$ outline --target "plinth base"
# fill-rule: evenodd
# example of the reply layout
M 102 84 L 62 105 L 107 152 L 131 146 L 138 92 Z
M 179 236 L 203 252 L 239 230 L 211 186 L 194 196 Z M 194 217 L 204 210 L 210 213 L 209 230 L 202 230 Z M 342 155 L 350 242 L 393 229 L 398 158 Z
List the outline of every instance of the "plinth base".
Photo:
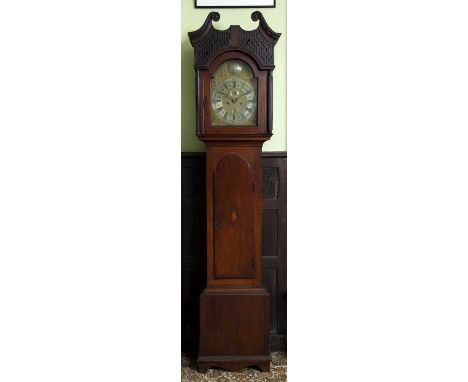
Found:
M 257 366 L 263 371 L 268 371 L 270 367 L 271 357 L 269 350 L 269 295 L 263 287 L 211 287 L 205 289 L 200 297 L 200 342 L 198 362 L 201 371 L 205 371 L 210 367 L 220 367 L 229 371 L 237 370 L 251 366 Z
M 198 366 L 200 371 L 204 373 L 207 372 L 210 367 L 218 367 L 228 371 L 239 371 L 247 367 L 258 367 L 262 372 L 266 372 L 270 371 L 270 363 L 272 359 L 271 356 L 198 356 Z

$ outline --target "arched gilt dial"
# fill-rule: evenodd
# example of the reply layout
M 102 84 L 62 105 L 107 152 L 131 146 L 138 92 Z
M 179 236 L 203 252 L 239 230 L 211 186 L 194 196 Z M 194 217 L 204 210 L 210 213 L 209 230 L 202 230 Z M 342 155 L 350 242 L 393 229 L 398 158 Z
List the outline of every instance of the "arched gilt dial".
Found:
M 254 126 L 257 122 L 257 103 L 256 80 L 253 76 L 252 70 L 247 64 L 240 60 L 228 60 L 221 65 L 216 71 L 212 79 L 211 86 L 212 91 L 211 94 L 211 121 L 213 126 L 224 126 L 235 125 Z

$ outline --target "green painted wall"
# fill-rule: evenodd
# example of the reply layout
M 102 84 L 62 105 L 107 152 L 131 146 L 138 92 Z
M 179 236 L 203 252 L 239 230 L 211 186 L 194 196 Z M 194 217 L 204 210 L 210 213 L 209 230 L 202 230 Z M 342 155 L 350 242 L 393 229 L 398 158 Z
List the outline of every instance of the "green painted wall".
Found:
M 214 26 L 218 29 L 224 30 L 231 25 L 239 25 L 246 30 L 256 29 L 258 22 L 251 21 L 250 14 L 257 9 L 251 8 L 225 9 L 221 8 L 215 9 L 195 9 L 193 0 L 182 0 L 181 9 L 182 14 L 181 25 L 181 122 L 182 126 L 181 137 L 181 152 L 204 151 L 204 144 L 195 137 L 195 72 L 193 66 L 193 49 L 190 44 L 187 33 L 197 29 L 203 24 L 208 13 L 212 10 L 218 11 L 221 17 L 219 22 L 214 22 Z M 264 8 L 260 9 L 270 27 L 275 31 L 283 34 L 275 47 L 275 63 L 276 67 L 273 73 L 274 79 L 273 119 L 273 137 L 263 145 L 263 151 L 286 151 L 286 26 L 286 0 L 276 0 L 276 8 Z

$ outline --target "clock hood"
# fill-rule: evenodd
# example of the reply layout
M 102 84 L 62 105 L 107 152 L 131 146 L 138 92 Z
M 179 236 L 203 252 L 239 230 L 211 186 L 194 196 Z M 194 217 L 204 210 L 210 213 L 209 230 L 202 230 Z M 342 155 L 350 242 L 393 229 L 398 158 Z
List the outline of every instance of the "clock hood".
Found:
M 219 30 L 213 27 L 213 21 L 220 21 L 220 14 L 217 12 L 210 12 L 207 17 L 204 23 L 198 30 L 188 33 L 191 44 L 194 48 L 195 54 L 195 69 L 207 69 L 214 58 L 220 54 L 230 50 L 239 50 L 251 56 L 262 70 L 274 69 L 274 48 L 281 34 L 273 31 L 268 25 L 260 11 L 256 11 L 251 14 L 252 21 L 260 21 L 256 29 L 249 31 L 244 30 L 238 25 L 231 25 L 227 30 Z

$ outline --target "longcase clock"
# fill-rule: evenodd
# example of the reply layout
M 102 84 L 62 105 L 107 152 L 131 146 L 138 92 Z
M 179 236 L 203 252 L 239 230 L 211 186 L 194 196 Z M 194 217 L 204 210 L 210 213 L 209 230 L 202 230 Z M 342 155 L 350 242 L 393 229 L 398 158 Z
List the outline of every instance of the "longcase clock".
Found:
M 274 47 L 280 36 L 269 27 L 261 13 L 257 11 L 252 13 L 252 20 L 259 21 L 258 27 L 251 31 L 246 31 L 236 24 L 225 30 L 219 30 L 213 27 L 213 21 L 219 21 L 220 14 L 212 11 L 198 30 L 188 33 L 195 53 L 197 137 L 206 145 L 207 255 L 207 285 L 200 297 L 200 337 L 198 363 L 200 370 L 204 371 L 213 366 L 234 370 L 250 366 L 257 366 L 263 371 L 269 371 L 271 358 L 269 347 L 269 294 L 262 285 L 261 269 L 262 213 L 262 144 L 272 136 L 272 96 L 274 60 Z

